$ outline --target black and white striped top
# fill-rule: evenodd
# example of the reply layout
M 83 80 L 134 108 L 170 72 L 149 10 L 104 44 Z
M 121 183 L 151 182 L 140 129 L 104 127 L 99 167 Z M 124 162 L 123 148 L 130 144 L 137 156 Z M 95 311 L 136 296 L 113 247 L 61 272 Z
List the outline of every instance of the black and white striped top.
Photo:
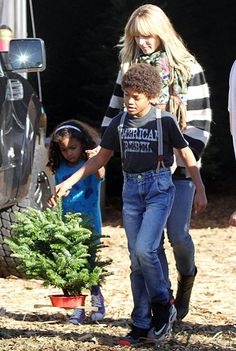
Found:
M 203 70 L 199 63 L 192 63 L 191 72 L 191 77 L 188 83 L 187 98 L 187 114 L 186 118 L 187 126 L 183 133 L 198 162 L 200 168 L 200 160 L 204 149 L 210 137 L 210 128 L 212 116 L 212 112 L 210 106 L 210 97 L 208 84 L 207 84 Z M 122 76 L 121 71 L 119 71 L 112 96 L 107 110 L 102 122 L 102 130 L 103 132 L 110 122 L 120 111 L 124 109 L 123 92 L 121 86 L 121 82 Z M 177 158 L 177 165 L 183 167 L 184 167 L 183 161 Z

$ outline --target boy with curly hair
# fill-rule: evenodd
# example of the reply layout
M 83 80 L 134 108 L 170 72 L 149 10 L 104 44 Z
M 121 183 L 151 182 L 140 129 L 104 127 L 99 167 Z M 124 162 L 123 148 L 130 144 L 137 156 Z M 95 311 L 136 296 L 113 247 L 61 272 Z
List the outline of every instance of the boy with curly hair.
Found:
M 195 210 L 199 212 L 205 209 L 207 202 L 205 190 L 194 156 L 180 130 L 174 116 L 153 106 L 160 92 L 161 82 L 158 71 L 149 64 L 142 63 L 133 65 L 123 76 L 121 85 L 124 93 L 124 101 L 126 108 L 126 112 L 122 112 L 112 119 L 103 136 L 98 154 L 87 161 L 83 167 L 64 182 L 55 187 L 55 201 L 58 197 L 66 196 L 74 183 L 99 169 L 108 162 L 114 151 L 121 151 L 124 178 L 123 193 L 123 222 L 128 242 L 131 264 L 131 288 L 133 296 L 134 306 L 132 313 L 132 327 L 128 335 L 118 342 L 126 345 L 138 343 L 141 338 L 152 338 L 161 340 L 168 335 L 176 317 L 176 310 L 174 305 L 170 300 L 170 296 L 157 252 L 165 225 L 173 202 L 175 190 L 172 180 L 170 168 L 174 162 L 173 148 L 177 149 L 185 164 L 196 186 L 195 205 Z

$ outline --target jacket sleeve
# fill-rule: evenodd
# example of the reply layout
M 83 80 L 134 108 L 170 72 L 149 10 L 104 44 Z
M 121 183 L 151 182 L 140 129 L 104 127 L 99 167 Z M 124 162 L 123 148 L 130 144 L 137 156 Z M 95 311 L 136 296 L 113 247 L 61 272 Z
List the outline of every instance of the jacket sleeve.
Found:
M 109 105 L 107 109 L 101 125 L 102 131 L 102 135 L 104 134 L 105 130 L 110 123 L 113 117 L 115 117 L 124 107 L 123 96 L 123 92 L 121 86 L 122 73 L 119 70 L 118 74 L 113 92 L 112 96 L 110 100 Z
M 230 114 L 230 130 L 232 135 L 234 148 L 235 154 L 235 158 L 236 156 L 236 61 L 235 59 L 234 63 L 231 68 L 229 78 L 229 83 L 228 102 L 228 110 Z
M 187 99 L 187 127 L 183 132 L 185 139 L 188 141 L 189 145 L 198 161 L 201 157 L 205 147 L 210 137 L 210 129 L 212 117 L 212 113 L 210 105 L 210 97 L 209 90 L 202 67 L 198 63 L 194 63 L 192 67 L 192 75 L 190 80 L 188 84 Z
M 228 101 L 228 111 L 231 112 L 231 113 L 236 111 L 236 102 L 235 104 L 236 98 L 236 60 L 235 60 L 231 68 L 229 78 L 229 84 Z

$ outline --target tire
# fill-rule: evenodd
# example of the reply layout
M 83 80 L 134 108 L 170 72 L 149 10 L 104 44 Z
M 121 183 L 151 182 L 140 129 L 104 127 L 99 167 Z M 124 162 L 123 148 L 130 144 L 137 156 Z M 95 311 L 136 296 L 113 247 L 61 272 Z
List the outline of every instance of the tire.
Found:
M 39 139 L 36 144 L 34 161 L 32 171 L 32 178 L 29 190 L 26 198 L 6 209 L 6 208 L 0 211 L 0 223 L 1 227 L 0 232 L 0 277 L 5 278 L 11 275 L 22 278 L 26 277 L 25 273 L 17 268 L 20 262 L 19 260 L 11 256 L 12 251 L 4 242 L 5 237 L 11 237 L 12 233 L 11 228 L 12 224 L 16 223 L 16 219 L 15 212 L 22 212 L 26 208 L 30 206 L 39 210 L 43 210 L 46 208 L 47 200 L 51 193 L 51 187 L 49 177 L 46 172 L 45 168 L 47 153 L 44 143 L 40 143 Z

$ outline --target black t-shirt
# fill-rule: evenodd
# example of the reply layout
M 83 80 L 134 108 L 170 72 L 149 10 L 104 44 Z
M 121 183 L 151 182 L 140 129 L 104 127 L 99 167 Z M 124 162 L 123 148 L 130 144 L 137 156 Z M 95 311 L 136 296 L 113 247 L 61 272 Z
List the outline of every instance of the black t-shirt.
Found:
M 156 116 L 156 108 L 151 107 L 150 111 L 143 117 L 137 117 L 130 115 L 127 112 L 121 134 L 122 143 L 123 159 L 124 164 L 123 167 L 125 172 L 132 173 L 138 173 L 156 169 L 157 165 L 158 149 L 158 136 Z M 187 142 L 184 138 L 173 115 L 165 111 L 161 111 L 161 118 L 163 138 L 163 145 L 164 163 L 166 167 L 170 167 L 173 163 L 173 148 L 179 149 L 188 146 Z M 120 151 L 120 145 L 118 129 L 123 112 L 121 113 L 114 117 L 104 133 L 101 143 L 101 147 L 115 151 Z

